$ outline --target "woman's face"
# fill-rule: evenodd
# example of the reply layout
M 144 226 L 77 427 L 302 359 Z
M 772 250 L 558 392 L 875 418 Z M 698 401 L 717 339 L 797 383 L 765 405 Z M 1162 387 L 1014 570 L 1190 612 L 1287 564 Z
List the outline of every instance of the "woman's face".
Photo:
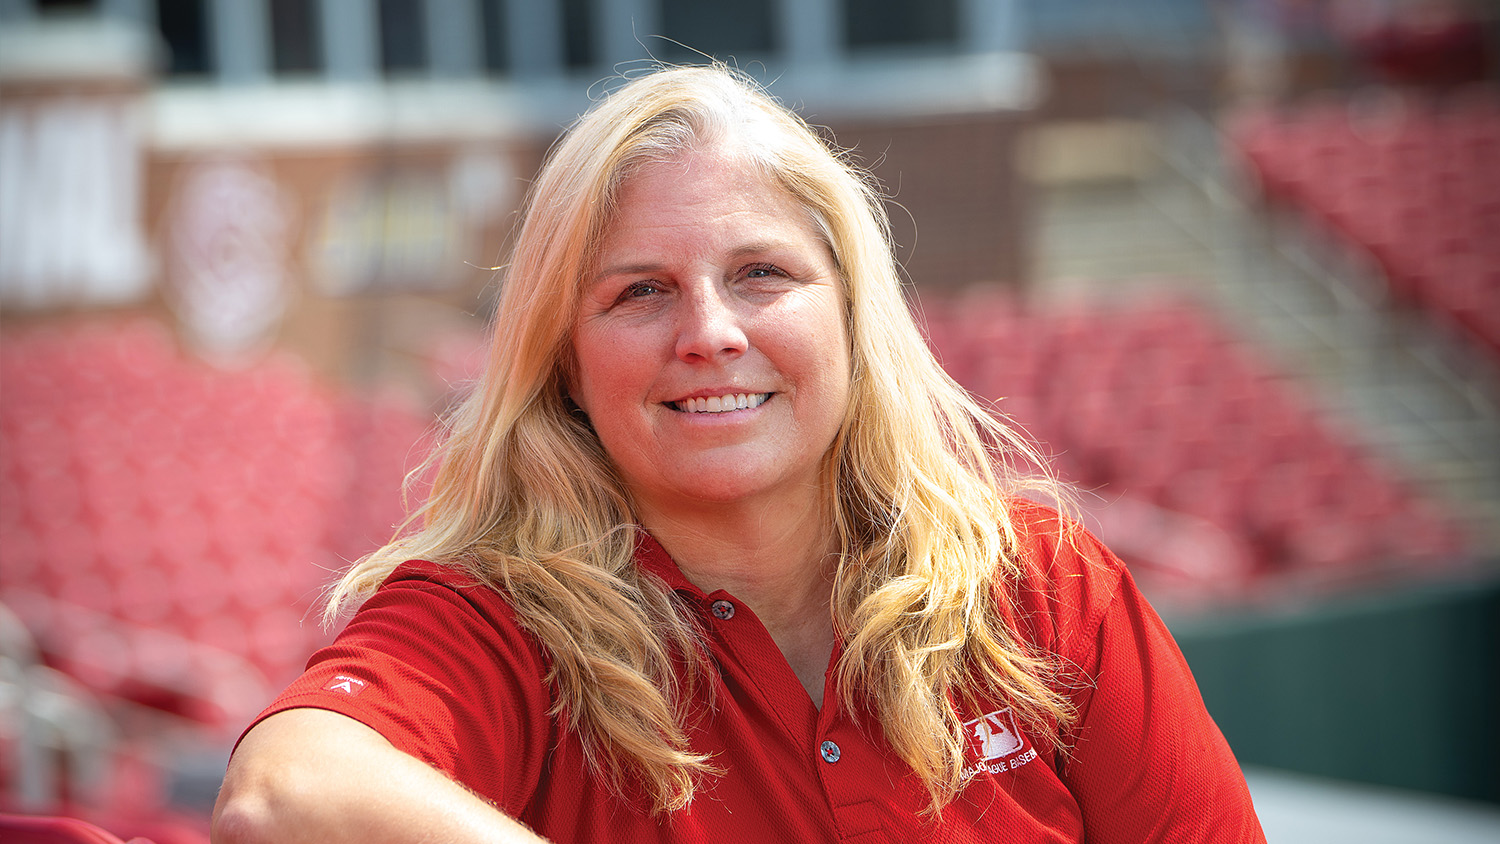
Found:
M 587 413 L 606 451 L 642 509 L 662 513 L 758 499 L 794 506 L 820 494 L 820 464 L 841 426 L 849 398 L 851 367 L 841 285 L 830 250 L 799 203 L 751 165 L 711 147 L 641 169 L 624 182 L 592 272 L 585 279 L 573 340 L 576 369 L 569 386 L 572 399 Z

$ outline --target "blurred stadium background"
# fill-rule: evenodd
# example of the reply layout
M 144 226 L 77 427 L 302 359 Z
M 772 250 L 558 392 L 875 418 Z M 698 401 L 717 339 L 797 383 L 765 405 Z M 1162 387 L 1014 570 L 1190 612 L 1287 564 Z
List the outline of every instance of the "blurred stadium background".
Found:
M 232 740 L 321 641 L 318 596 L 337 570 L 386 538 L 403 511 L 399 482 L 419 458 L 434 420 L 473 379 L 515 209 L 546 148 L 609 78 L 662 61 L 731 60 L 870 165 L 886 189 L 913 302 L 950 373 L 1025 427 L 1080 489 L 1090 524 L 1127 560 L 1180 639 L 1211 710 L 1245 765 L 1271 841 L 1500 841 L 1500 52 L 1498 5 L 1458 0 L 292 0 L 0 0 L 0 812 L 85 818 L 119 835 L 199 843 Z

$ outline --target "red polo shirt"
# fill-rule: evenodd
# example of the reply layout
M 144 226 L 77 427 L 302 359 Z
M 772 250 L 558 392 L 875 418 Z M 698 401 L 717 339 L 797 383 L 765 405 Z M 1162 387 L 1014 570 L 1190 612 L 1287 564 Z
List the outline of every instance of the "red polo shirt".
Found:
M 1006 842 L 1262 842 L 1246 786 L 1233 756 L 1207 713 L 1180 652 L 1117 558 L 1084 533 L 1059 543 L 1052 512 L 1022 504 L 1017 516 L 1025 531 L 1027 568 L 1015 610 L 1023 634 L 1073 668 L 1066 690 L 1081 718 L 1063 739 L 1072 750 L 1064 758 L 1024 734 L 1003 701 L 989 701 L 965 713 L 967 788 L 937 819 L 924 815 L 926 791 L 863 718 L 857 726 L 831 687 L 818 710 L 754 613 L 725 591 L 705 594 L 692 585 L 655 541 L 644 536 L 636 560 L 698 606 L 717 674 L 714 709 L 705 701 L 690 734 L 694 750 L 711 753 L 725 775 L 708 781 L 688 809 L 661 820 L 615 797 L 593 777 L 581 743 L 547 714 L 552 703 L 544 651 L 518 627 L 504 596 L 446 568 L 418 561 L 401 566 L 355 616 L 334 644 L 312 656 L 307 671 L 261 717 L 295 707 L 335 710 L 371 726 L 398 747 L 448 774 L 552 841 Z

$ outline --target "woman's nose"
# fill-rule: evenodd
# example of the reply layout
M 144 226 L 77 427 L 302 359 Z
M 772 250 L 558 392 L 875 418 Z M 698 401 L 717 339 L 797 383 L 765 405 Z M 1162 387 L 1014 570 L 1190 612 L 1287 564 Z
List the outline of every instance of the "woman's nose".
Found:
M 710 360 L 741 355 L 748 347 L 748 341 L 741 318 L 731 302 L 726 300 L 725 292 L 716 285 L 700 285 L 687 288 L 682 299 L 676 348 L 677 357 L 686 361 Z

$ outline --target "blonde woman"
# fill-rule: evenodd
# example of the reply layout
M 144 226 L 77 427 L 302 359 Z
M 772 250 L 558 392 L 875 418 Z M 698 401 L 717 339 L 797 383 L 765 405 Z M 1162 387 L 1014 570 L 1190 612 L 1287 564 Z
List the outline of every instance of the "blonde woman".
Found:
M 359 563 L 341 582 L 330 611 L 361 605 L 336 643 L 246 732 L 233 757 L 214 820 L 218 841 L 1044 841 L 1262 841 L 1243 780 L 1171 639 L 1114 555 L 1031 498 L 1054 490 L 1015 469 L 1021 443 L 941 372 L 904 305 L 878 199 L 866 181 L 790 112 L 731 70 L 714 67 L 665 69 L 631 81 L 593 108 L 556 148 L 535 184 L 503 289 L 485 379 L 448 422 L 435 485 L 408 534 Z

